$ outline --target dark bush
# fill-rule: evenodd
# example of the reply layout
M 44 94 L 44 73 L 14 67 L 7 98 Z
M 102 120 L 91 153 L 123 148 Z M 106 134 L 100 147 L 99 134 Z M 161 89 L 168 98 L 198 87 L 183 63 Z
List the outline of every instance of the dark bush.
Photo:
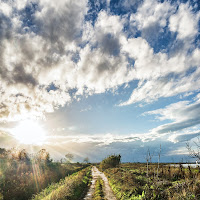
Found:
M 104 170 L 110 168 L 118 167 L 120 163 L 121 159 L 121 155 L 111 155 L 109 156 L 103 160 L 100 164 L 100 168 Z

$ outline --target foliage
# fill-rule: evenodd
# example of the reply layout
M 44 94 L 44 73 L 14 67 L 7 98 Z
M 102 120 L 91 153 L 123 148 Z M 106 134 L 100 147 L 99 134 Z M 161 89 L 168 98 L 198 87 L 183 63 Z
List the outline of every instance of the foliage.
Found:
M 36 195 L 31 199 L 34 200 L 57 200 L 68 199 L 73 200 L 82 199 L 85 195 L 88 188 L 88 185 L 90 181 L 91 177 L 91 167 L 87 167 L 89 168 L 84 169 L 61 180 L 60 181 L 59 183 L 54 183 L 52 184 L 37 195 Z
M 116 167 L 119 166 L 121 159 L 121 155 L 111 155 L 109 156 L 103 160 L 100 164 L 100 168 L 104 170 L 110 168 Z
M 70 153 L 69 154 L 68 152 L 65 156 L 66 159 L 68 163 L 71 163 L 72 159 L 73 161 L 74 155 Z
M 36 155 L 35 159 L 41 162 L 41 161 L 46 162 L 51 162 L 52 160 L 51 161 L 49 152 L 46 151 L 46 149 L 41 149 Z
M 40 151 L 31 160 L 25 150 L 20 150 L 12 149 L 7 151 L 6 156 L 0 158 L 0 199 L 9 200 L 26 200 L 30 198 L 34 194 L 39 192 L 53 182 L 58 182 L 62 178 L 73 173 L 78 171 L 86 167 L 88 165 L 76 164 L 64 164 L 51 162 L 49 153 L 45 150 Z
M 85 158 L 84 158 L 83 162 L 85 163 L 89 163 L 89 158 L 87 157 Z
M 2 148 L 0 148 L 0 158 L 1 158 L 5 157 L 6 153 L 6 149 Z

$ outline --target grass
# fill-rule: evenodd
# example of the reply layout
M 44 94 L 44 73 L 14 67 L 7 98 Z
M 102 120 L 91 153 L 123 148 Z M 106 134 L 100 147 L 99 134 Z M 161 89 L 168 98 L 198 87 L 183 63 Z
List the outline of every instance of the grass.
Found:
M 95 191 L 93 196 L 93 200 L 105 200 L 104 195 L 103 189 L 104 187 L 104 183 L 102 179 L 102 178 L 99 177 L 96 181 L 95 186 Z
M 82 170 L 69 176 L 64 179 L 60 180 L 60 182 L 58 183 L 54 183 L 52 184 L 41 192 L 33 197 L 32 200 L 58 200 L 67 199 L 72 200 L 83 199 L 87 191 L 91 178 L 91 167 L 89 167 L 87 168 Z
M 146 164 L 126 163 L 127 164 L 122 164 L 117 168 L 110 168 L 103 171 L 108 178 L 111 187 L 118 200 L 156 200 L 162 199 L 165 200 L 173 200 L 184 199 L 186 200 L 193 199 L 197 200 L 200 199 L 200 172 L 198 169 L 186 168 L 182 168 L 181 165 L 179 167 L 175 167 L 163 164 L 161 164 L 158 172 L 158 179 L 157 176 L 157 164 L 149 164 L 149 177 L 147 177 L 146 168 Z

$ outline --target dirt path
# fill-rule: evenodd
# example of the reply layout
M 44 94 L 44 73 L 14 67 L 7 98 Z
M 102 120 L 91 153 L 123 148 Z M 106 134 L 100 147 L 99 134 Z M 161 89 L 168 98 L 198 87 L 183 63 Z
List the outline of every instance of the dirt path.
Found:
M 92 177 L 93 177 L 91 186 L 85 198 L 83 199 L 86 200 L 92 200 L 92 196 L 94 193 L 95 187 L 95 183 L 99 176 L 100 177 L 102 178 L 104 182 L 104 186 L 105 190 L 104 191 L 105 199 L 110 200 L 117 200 L 112 191 L 109 185 L 108 180 L 104 173 L 100 172 L 95 166 L 92 169 Z

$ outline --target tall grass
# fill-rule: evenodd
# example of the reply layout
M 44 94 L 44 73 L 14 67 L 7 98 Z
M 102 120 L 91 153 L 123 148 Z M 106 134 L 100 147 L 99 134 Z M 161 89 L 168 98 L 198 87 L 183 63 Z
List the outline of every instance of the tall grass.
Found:
M 37 193 L 41 191 L 49 185 L 49 184 L 57 182 L 61 179 L 68 175 L 73 173 L 87 166 L 78 164 L 64 164 L 49 162 L 50 163 L 42 162 L 26 161 L 21 161 L 5 159 L 1 159 L 0 162 L 0 199 L 9 200 L 25 200 L 30 199 L 32 195 Z
M 136 164 L 130 163 L 128 164 L 121 164 L 121 166 L 117 168 L 113 168 L 107 169 L 104 172 L 108 178 L 110 184 L 113 191 L 118 199 L 123 200 L 157 200 L 161 199 L 166 200 L 173 200 L 184 199 L 186 200 L 193 199 L 197 200 L 200 199 L 200 169 L 184 168 L 180 165 L 179 167 L 170 166 L 166 164 L 160 164 L 158 175 L 157 177 L 157 164 L 150 164 L 148 171 L 148 177 L 147 178 L 146 164 Z
M 89 167 L 87 168 L 82 170 L 69 176 L 64 179 L 60 180 L 60 182 L 58 183 L 54 183 L 49 186 L 40 193 L 36 195 L 31 199 L 34 200 L 58 200 L 67 199 L 74 200 L 83 199 L 87 191 L 91 178 L 91 167 Z

